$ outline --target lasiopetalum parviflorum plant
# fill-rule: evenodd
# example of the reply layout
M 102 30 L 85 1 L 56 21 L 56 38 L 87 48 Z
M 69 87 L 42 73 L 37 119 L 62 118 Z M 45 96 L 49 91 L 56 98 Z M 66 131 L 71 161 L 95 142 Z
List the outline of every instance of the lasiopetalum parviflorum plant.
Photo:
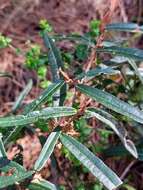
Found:
M 101 121 L 114 131 L 121 141 L 124 152 L 128 152 L 136 159 L 141 159 L 140 153 L 133 142 L 127 136 L 128 134 L 125 128 L 120 124 L 119 120 L 138 126 L 143 123 L 143 113 L 140 108 L 142 104 L 134 106 L 130 104 L 136 103 L 132 101 L 126 102 L 115 96 L 117 92 L 113 90 L 114 95 L 107 91 L 112 83 L 118 87 L 113 78 L 122 77 L 126 81 L 128 76 L 132 79 L 126 82 L 137 80 L 142 84 L 142 73 L 136 64 L 143 60 L 143 51 L 138 49 L 132 48 L 122 47 L 119 42 L 99 40 L 101 36 L 99 29 L 99 21 L 92 21 L 89 32 L 84 35 L 75 34 L 65 35 L 55 35 L 46 20 L 40 22 L 41 29 L 40 33 L 44 41 L 45 46 L 47 49 L 47 66 L 51 72 L 51 83 L 43 92 L 39 97 L 24 107 L 23 112 L 19 115 L 14 114 L 21 104 L 24 98 L 32 88 L 32 81 L 29 82 L 18 98 L 12 110 L 13 116 L 0 117 L 0 169 L 1 173 L 0 180 L 0 188 L 4 188 L 13 185 L 18 186 L 25 185 L 25 189 L 49 189 L 54 190 L 59 189 L 58 184 L 53 184 L 37 175 L 42 169 L 52 154 L 56 145 L 60 143 L 96 177 L 107 189 L 111 190 L 116 188 L 122 184 L 121 179 L 99 158 L 86 147 L 83 143 L 79 142 L 77 137 L 81 129 L 76 132 L 77 121 L 83 119 L 89 121 L 95 118 Z M 9 143 L 16 140 L 22 129 L 29 127 L 33 128 L 37 127 L 44 131 L 49 132 L 39 156 L 32 170 L 28 171 L 18 163 L 7 158 L 6 149 Z M 106 26 L 105 33 L 112 30 L 119 31 L 135 32 L 142 33 L 142 28 L 135 24 L 129 23 L 119 23 Z M 70 52 L 60 51 L 55 42 L 59 40 L 71 40 L 76 47 L 74 51 Z M 31 68 L 31 62 L 37 70 L 41 54 L 39 49 L 34 50 L 27 55 L 27 63 Z M 100 52 L 110 53 L 113 57 L 106 61 L 101 59 Z M 130 92 L 132 82 L 122 87 L 122 91 L 126 93 Z M 126 65 L 127 70 L 123 72 L 122 67 Z M 77 64 L 75 67 L 71 64 L 75 61 Z M 50 98 L 50 106 L 46 105 Z M 72 95 L 68 101 L 69 94 Z M 37 62 L 34 62 L 33 55 Z M 7 171 L 11 174 L 7 176 Z M 73 71 L 69 69 L 74 68 Z M 44 77 L 46 77 L 45 70 Z M 36 50 L 37 54 L 35 55 Z

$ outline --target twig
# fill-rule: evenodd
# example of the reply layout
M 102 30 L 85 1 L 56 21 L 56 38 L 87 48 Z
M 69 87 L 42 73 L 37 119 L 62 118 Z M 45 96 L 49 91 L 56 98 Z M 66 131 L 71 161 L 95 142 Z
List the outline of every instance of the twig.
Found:
M 121 0 L 119 0 L 119 5 L 121 13 L 122 19 L 123 17 L 123 22 L 128 22 L 128 17 L 125 10 L 124 2 Z
M 121 180 L 123 180 L 128 173 L 132 167 L 137 161 L 135 160 L 133 160 L 126 168 L 123 172 L 120 177 Z

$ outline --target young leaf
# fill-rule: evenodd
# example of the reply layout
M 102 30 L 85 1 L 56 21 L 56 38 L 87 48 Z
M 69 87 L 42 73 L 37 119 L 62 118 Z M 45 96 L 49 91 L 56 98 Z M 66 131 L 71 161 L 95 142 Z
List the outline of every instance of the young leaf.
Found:
M 63 134 L 60 138 L 62 143 L 83 165 L 89 169 L 92 174 L 96 177 L 104 184 L 107 189 L 111 190 L 117 188 L 120 184 L 121 186 L 122 182 L 116 174 L 109 168 L 97 157 L 91 152 L 83 145 L 77 141 L 73 138 L 69 136 Z
M 74 108 L 70 107 L 47 107 L 49 108 L 45 108 L 39 111 L 35 111 L 31 112 L 26 115 L 20 115 L 8 117 L 0 118 L 0 128 L 7 127 L 19 126 L 24 125 L 31 124 L 36 122 L 40 119 L 44 119 L 46 120 L 50 118 L 56 118 L 60 117 L 69 116 L 76 114 L 76 110 Z
M 86 115 L 84 117 L 88 118 L 93 117 L 95 117 L 107 125 L 112 128 L 112 129 L 119 137 L 121 141 L 127 150 L 136 158 L 138 158 L 138 154 L 136 148 L 134 144 L 131 140 L 127 139 L 127 133 L 126 129 L 121 126 L 118 126 L 118 124 L 114 117 L 110 114 L 106 112 L 105 111 L 98 108 L 88 108 L 87 112 L 86 110 Z
M 99 89 L 84 85 L 80 84 L 76 86 L 80 91 L 86 95 L 87 95 L 98 102 L 102 104 L 106 107 L 116 112 L 126 116 L 138 122 L 143 124 L 143 112 L 137 108 L 132 106 L 129 104 L 117 98 L 109 93 L 106 92 Z
M 103 68 L 97 67 L 97 68 L 89 70 L 88 72 L 79 74 L 76 78 L 77 79 L 81 79 L 85 77 L 93 77 L 103 74 L 115 74 L 119 72 L 120 71 L 115 70 L 110 67 Z
M 20 107 L 23 100 L 28 94 L 32 88 L 33 83 L 32 80 L 29 80 L 28 84 L 26 86 L 20 94 L 12 108 L 12 112 L 16 112 L 19 107 Z
M 33 190 L 58 190 L 58 188 L 56 187 L 57 186 L 52 183 L 43 179 L 34 179 L 28 187 L 28 189 Z
M 138 24 L 132 23 L 112 23 L 114 24 L 110 24 L 106 26 L 106 30 L 109 31 L 113 30 L 114 31 L 119 31 L 130 32 L 139 33 L 143 33 L 143 26 L 139 26 Z
M 38 98 L 26 106 L 24 110 L 24 114 L 26 114 L 37 109 L 38 107 L 46 103 L 49 98 L 50 97 L 54 95 L 56 91 L 60 89 L 64 84 L 64 81 L 61 81 L 57 83 L 54 83 L 50 85 L 49 86 Z
M 114 55 L 119 55 L 130 58 L 141 61 L 143 60 L 143 50 L 142 50 L 135 48 L 126 48 L 122 47 L 112 46 L 113 47 L 109 47 L 97 48 L 96 50 L 97 52 L 101 52 L 110 53 Z
M 44 147 L 43 147 L 39 157 L 36 162 L 34 166 L 34 170 L 39 171 L 43 168 L 46 163 L 51 155 L 53 151 L 58 139 L 60 135 L 60 132 L 52 132 L 49 136 L 45 144 L 44 143 Z

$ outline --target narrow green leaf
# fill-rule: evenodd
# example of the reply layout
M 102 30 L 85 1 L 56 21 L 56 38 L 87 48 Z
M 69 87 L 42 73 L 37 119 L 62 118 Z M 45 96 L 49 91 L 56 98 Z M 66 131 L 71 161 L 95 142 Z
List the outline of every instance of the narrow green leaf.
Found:
M 27 178 L 31 177 L 34 173 L 34 171 L 26 171 L 25 168 L 22 167 L 22 166 L 15 162 L 11 161 L 5 166 L 6 167 L 1 168 L 1 171 L 5 173 L 6 173 L 10 170 L 13 170 L 13 174 L 10 176 L 0 176 L 0 188 L 4 188 L 10 185 L 12 185 L 18 182 L 20 182 L 26 179 Z
M 24 114 L 26 114 L 37 109 L 38 107 L 46 103 L 49 98 L 50 97 L 54 95 L 56 91 L 60 89 L 64 84 L 64 81 L 61 81 L 57 83 L 54 83 L 50 85 L 49 86 L 39 97 L 25 107 L 24 112 Z
M 23 128 L 25 126 L 22 125 L 20 126 L 18 126 L 11 129 L 11 130 L 5 138 L 4 141 L 4 145 L 7 145 L 9 142 L 14 141 L 18 138 L 16 138 L 20 133 L 20 132 Z
M 143 60 L 143 50 L 135 48 L 127 48 L 121 47 L 114 46 L 110 47 L 106 47 L 98 48 L 96 50 L 97 52 L 101 52 L 110 53 L 114 55 L 119 55 L 130 58 L 141 61 Z
M 43 33 L 43 37 L 45 45 L 48 49 L 49 50 L 48 53 L 48 57 L 51 70 L 53 79 L 53 82 L 55 82 L 59 81 L 60 77 L 59 73 L 58 69 L 59 71 L 59 66 L 60 68 L 63 64 L 61 58 L 61 57 L 58 50 L 55 45 L 52 39 L 52 38 L 49 37 L 47 33 Z
M 114 24 L 110 24 L 106 26 L 106 30 L 109 31 L 113 30 L 114 31 L 121 31 L 128 32 L 139 33 L 143 33 L 143 26 L 139 26 L 138 24 L 132 23 L 112 23 Z
M 70 34 L 68 35 L 58 35 L 52 36 L 53 39 L 58 40 L 67 40 L 77 42 L 79 42 L 86 45 L 93 47 L 95 46 L 94 42 L 92 42 L 91 38 L 86 36 L 84 36 L 77 34 Z
M 95 117 L 107 125 L 112 128 L 112 130 L 116 133 L 127 150 L 136 158 L 138 158 L 138 154 L 136 148 L 134 144 L 131 140 L 127 138 L 127 133 L 126 129 L 121 126 L 119 126 L 119 125 L 115 119 L 112 115 L 106 112 L 105 111 L 98 108 L 88 108 L 87 112 L 86 110 L 86 114 L 85 116 L 86 118 Z
M 85 77 L 93 77 L 103 74 L 115 74 L 119 72 L 120 71 L 115 70 L 110 67 L 103 68 L 97 67 L 97 68 L 89 70 L 89 71 L 85 73 L 85 72 L 80 74 L 75 78 L 77 79 L 81 79 Z
M 32 111 L 34 111 L 39 107 L 47 102 L 48 99 L 54 95 L 56 91 L 60 89 L 64 84 L 64 81 L 59 81 L 61 82 L 51 84 L 39 97 L 29 104 L 25 106 L 23 114 L 25 115 Z M 20 132 L 24 126 L 20 125 L 22 126 L 18 126 L 13 129 L 5 140 L 4 143 L 5 144 L 6 144 L 15 138 Z
M 7 176 L 0 176 L 0 188 L 4 188 L 10 185 L 12 185 L 18 182 L 20 182 L 26 179 L 26 178 L 30 178 L 28 177 L 32 176 L 33 172 L 31 171 L 27 171 L 29 172 L 18 173 L 17 175 Z
M 46 47 L 47 47 L 49 51 L 48 52 L 48 57 L 49 63 L 51 70 L 52 74 L 53 82 L 57 82 L 63 77 L 60 77 L 59 70 L 59 68 L 62 68 L 63 70 L 64 64 L 65 63 L 63 63 L 61 55 L 59 50 L 55 45 L 52 38 L 48 36 L 48 34 L 44 32 L 43 35 L 44 42 Z M 57 100 L 54 101 L 54 106 L 64 105 L 63 104 L 63 102 L 65 98 L 66 94 L 66 90 L 65 85 L 67 84 L 64 84 L 63 88 L 56 93 L 55 97 L 60 97 L 55 99 Z M 63 95 L 61 98 L 61 93 L 61 91 Z M 63 97 L 64 95 L 64 99 Z
M 20 107 L 22 102 L 24 99 L 28 94 L 32 88 L 33 83 L 32 80 L 29 80 L 28 84 L 27 84 L 23 90 L 18 97 L 15 103 L 12 108 L 12 112 L 16 112 L 19 107 Z
M 118 146 L 113 146 L 108 148 L 103 151 L 103 154 L 107 157 L 116 157 L 114 156 L 118 157 L 129 156 L 129 151 L 128 153 L 124 146 L 120 145 L 116 145 Z M 143 147 L 137 146 L 138 158 L 138 160 L 143 161 Z
M 31 124 L 36 122 L 40 119 L 44 119 L 46 120 L 50 118 L 56 118 L 60 117 L 69 116 L 76 114 L 76 110 L 74 108 L 68 107 L 47 107 L 49 108 L 45 108 L 39 111 L 35 111 L 31 112 L 26 115 L 20 115 L 8 117 L 0 118 L 0 128 L 7 127 L 19 126 L 24 125 Z
M 0 132 L 0 158 L 3 157 L 7 158 L 6 152 L 4 146 L 2 139 L 2 134 Z
M 6 158 L 8 157 L 0 157 L 0 170 L 1 172 L 1 168 L 2 168 L 8 165 L 11 161 L 8 159 Z
M 1 171 L 5 173 L 6 173 L 10 170 L 15 168 L 15 170 L 13 174 L 15 175 L 17 173 L 21 173 L 26 172 L 26 169 L 24 167 L 17 163 L 13 161 L 9 160 L 9 162 L 6 166 L 1 168 Z
M 106 107 L 114 111 L 130 118 L 140 123 L 143 123 L 143 112 L 137 108 L 132 106 L 129 104 L 119 99 L 107 92 L 103 91 L 99 89 L 84 85 L 80 84 L 76 86 L 81 92 L 90 97 L 98 102 L 102 104 Z
M 28 189 L 33 190 L 58 190 L 58 188 L 56 187 L 57 186 L 52 183 L 43 179 L 34 179 L 28 187 Z
M 44 147 L 43 147 L 39 157 L 36 162 L 34 166 L 34 168 L 36 171 L 40 171 L 44 166 L 48 160 L 52 153 L 59 137 L 61 133 L 59 132 L 52 132 L 49 136 L 45 144 L 44 143 Z
M 109 168 L 97 157 L 91 152 L 83 145 L 77 141 L 73 138 L 69 136 L 65 135 L 61 135 L 61 137 L 60 138 L 63 144 L 78 160 L 85 166 L 89 169 L 92 174 L 96 177 L 104 184 L 107 189 L 111 190 L 117 188 L 120 184 L 121 186 L 122 182 L 116 174 Z
M 105 61 L 104 64 L 112 67 L 116 67 L 121 66 L 125 64 L 129 63 L 132 68 L 133 68 L 134 72 L 130 70 L 126 71 L 123 72 L 127 75 L 134 75 L 134 73 L 136 74 L 139 79 L 140 79 L 141 83 L 143 83 L 142 72 L 142 68 L 138 68 L 136 63 L 133 59 L 121 56 L 116 56 L 114 57 L 108 61 Z

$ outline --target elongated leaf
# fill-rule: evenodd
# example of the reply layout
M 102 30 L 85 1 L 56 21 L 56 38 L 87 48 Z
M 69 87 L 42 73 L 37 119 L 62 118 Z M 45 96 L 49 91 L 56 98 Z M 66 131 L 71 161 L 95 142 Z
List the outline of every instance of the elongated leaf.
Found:
M 118 126 L 118 124 L 114 117 L 110 114 L 98 108 L 88 108 L 87 113 L 86 111 L 87 116 L 84 116 L 88 118 L 93 117 L 95 117 L 113 129 L 113 130 L 119 137 L 121 141 L 127 150 L 136 158 L 138 158 L 138 154 L 136 148 L 134 144 L 131 140 L 127 139 L 127 133 L 126 129 L 121 126 Z
M 132 76 L 134 75 L 134 71 L 132 71 L 128 69 L 125 71 L 126 76 L 127 75 Z M 143 68 L 138 68 L 138 71 L 141 77 L 143 78 Z
M 114 24 L 110 24 L 106 26 L 106 30 L 109 31 L 113 30 L 114 31 L 121 31 L 130 32 L 139 33 L 143 33 L 143 26 L 139 26 L 138 24 L 132 23 L 112 23 Z
M 27 172 L 19 173 L 17 175 L 7 176 L 0 176 L 0 188 L 4 188 L 10 185 L 12 185 L 18 182 L 20 182 L 26 179 L 26 178 L 30 178 L 28 177 L 32 176 L 33 172 L 31 171 Z
M 88 72 L 79 74 L 76 78 L 77 79 L 81 79 L 85 77 L 93 77 L 103 74 L 115 74 L 119 72 L 119 71 L 113 69 L 109 67 L 103 68 L 97 67 L 97 68 L 89 70 Z
M 121 56 L 115 56 L 109 60 L 107 60 L 103 61 L 103 64 L 107 66 L 109 66 L 113 68 L 117 68 L 118 67 L 123 66 L 123 65 L 128 63 L 128 58 Z
M 121 47 L 111 46 L 113 47 L 109 47 L 97 48 L 96 50 L 97 52 L 101 52 L 110 53 L 114 55 L 119 55 L 123 56 L 137 60 L 142 61 L 143 59 L 143 50 L 135 48 L 127 48 Z
M 36 162 L 34 166 L 34 168 L 36 171 L 40 171 L 44 166 L 48 160 L 52 153 L 59 137 L 60 136 L 60 132 L 52 132 L 49 136 L 45 144 L 44 145 L 44 146 L 41 152 L 39 157 Z
M 7 73 L 0 72 L 0 77 L 10 77 L 11 79 L 12 75 L 8 73 Z
M 53 82 L 57 82 L 63 77 L 60 77 L 59 70 L 59 68 L 62 68 L 63 70 L 64 65 L 59 49 L 56 47 L 51 37 L 49 37 L 47 33 L 44 32 L 43 35 L 44 42 L 46 47 L 47 47 L 49 51 L 48 52 L 48 57 L 49 63 L 51 70 L 52 74 Z M 64 84 L 63 88 L 56 93 L 55 97 L 60 97 L 55 99 L 57 100 L 54 101 L 54 106 L 59 106 L 63 105 L 63 102 L 65 98 L 66 94 L 66 90 L 65 85 L 67 84 Z M 61 96 L 61 90 L 63 95 L 61 98 L 60 94 Z M 64 95 L 64 99 L 63 97 Z
M 10 185 L 12 185 L 18 182 L 20 182 L 33 175 L 34 171 L 26 171 L 25 168 L 24 168 L 20 165 L 15 162 L 11 161 L 5 166 L 6 167 L 1 168 L 1 171 L 5 173 L 7 173 L 9 171 L 13 171 L 12 175 L 10 176 L 0 176 L 0 188 L 2 188 L 6 187 Z
M 97 157 L 91 152 L 83 145 L 77 141 L 73 138 L 69 136 L 65 135 L 61 135 L 61 137 L 60 138 L 65 147 L 85 166 L 90 170 L 92 174 L 100 180 L 107 188 L 107 189 L 111 190 L 116 188 L 117 187 L 122 184 L 122 182 L 116 174 L 109 168 Z
M 2 139 L 2 135 L 0 132 L 0 169 L 9 164 L 10 160 L 7 159 L 7 157 L 6 153 Z
M 58 190 L 58 188 L 56 187 L 57 186 L 52 183 L 43 179 L 34 179 L 28 187 L 28 189 L 33 190 Z
M 20 126 L 18 126 L 11 129 L 11 130 L 5 138 L 4 141 L 4 145 L 6 145 L 10 142 L 16 140 L 18 135 L 19 135 L 21 130 L 22 130 L 24 126 L 22 125 Z
M 119 157 L 128 156 L 129 154 L 129 152 L 123 147 L 125 146 L 119 145 L 115 146 L 113 146 L 108 148 L 103 151 L 103 154 L 107 157 L 116 157 L 114 156 Z M 138 158 L 138 160 L 143 161 L 143 147 L 141 147 L 137 146 Z
M 56 91 L 60 89 L 64 84 L 64 81 L 60 81 L 60 82 L 49 85 L 49 87 L 35 100 L 31 103 L 26 106 L 24 112 L 24 114 L 26 114 L 37 109 L 38 107 L 46 103 L 49 98 L 50 97 L 54 95 Z
M 35 111 L 31 112 L 26 115 L 20 115 L 9 117 L 0 118 L 0 128 L 5 127 L 9 127 L 25 125 L 37 122 L 40 119 L 44 119 L 46 120 L 50 118 L 54 118 L 66 116 L 70 116 L 75 114 L 76 112 L 77 111 L 73 108 L 69 107 L 47 107 L 49 108 L 45 108 L 39 111 Z
M 68 35 L 58 35 L 52 36 L 53 39 L 58 40 L 67 40 L 76 42 L 80 42 L 81 43 L 89 46 L 94 47 L 95 43 L 94 45 L 94 42 L 92 42 L 91 38 L 86 36 L 84 36 L 77 34 L 70 34 Z
M 6 153 L 2 139 L 2 134 L 0 132 L 0 158 L 3 157 L 7 157 Z
M 77 87 L 80 91 L 86 95 L 87 95 L 98 102 L 102 104 L 108 108 L 116 112 L 126 116 L 140 123 L 143 123 L 143 112 L 137 108 L 132 106 L 129 104 L 123 101 L 108 93 L 99 89 L 91 87 L 84 85 L 79 84 Z
M 9 161 L 11 160 L 7 159 L 7 157 L 0 157 L 0 170 L 1 172 L 1 168 L 5 167 L 6 166 L 11 162 Z
M 116 56 L 114 57 L 110 60 L 109 61 L 105 61 L 104 64 L 109 66 L 116 67 L 121 66 L 125 64 L 129 63 L 130 65 L 133 69 L 138 78 L 140 79 L 141 83 L 143 83 L 142 72 L 141 73 L 142 68 L 138 68 L 136 62 L 132 59 L 121 56 Z M 123 72 L 127 75 L 133 75 L 135 74 L 131 71 L 125 71 Z
M 10 170 L 14 169 L 15 167 L 15 171 L 13 173 L 15 176 L 16 172 L 16 171 L 20 173 L 26 172 L 26 169 L 24 167 L 17 163 L 13 161 L 9 160 L 9 162 L 6 166 L 1 168 L 1 171 L 5 173 L 6 173 Z
M 137 75 L 143 85 L 143 79 L 139 71 L 135 61 L 131 59 L 128 59 L 129 64 L 131 65 L 134 70 L 136 75 Z
M 110 47 L 117 46 L 121 46 L 122 40 L 117 41 L 119 40 L 115 41 L 103 41 L 102 43 L 103 47 Z
M 29 104 L 25 106 L 25 108 L 23 114 L 25 115 L 32 111 L 34 111 L 39 107 L 47 102 L 48 99 L 54 95 L 57 90 L 58 90 L 63 86 L 64 82 L 62 81 L 60 81 L 60 82 L 49 85 L 49 87 L 35 100 Z M 14 128 L 10 133 L 6 139 L 5 138 L 4 144 L 6 144 L 15 138 L 20 132 L 24 126 L 18 126 Z
M 63 64 L 61 58 L 61 57 L 58 50 L 55 45 L 53 41 L 48 35 L 49 34 L 44 33 L 43 36 L 45 45 L 49 50 L 48 54 L 49 62 L 52 74 L 53 80 L 53 82 L 55 82 L 59 81 L 60 78 L 58 70 L 60 66 L 61 67 Z
M 15 103 L 13 107 L 12 108 L 12 112 L 14 112 L 20 107 L 22 102 L 24 99 L 28 94 L 32 88 L 33 83 L 32 80 L 29 80 L 28 84 L 26 86 L 20 94 Z

